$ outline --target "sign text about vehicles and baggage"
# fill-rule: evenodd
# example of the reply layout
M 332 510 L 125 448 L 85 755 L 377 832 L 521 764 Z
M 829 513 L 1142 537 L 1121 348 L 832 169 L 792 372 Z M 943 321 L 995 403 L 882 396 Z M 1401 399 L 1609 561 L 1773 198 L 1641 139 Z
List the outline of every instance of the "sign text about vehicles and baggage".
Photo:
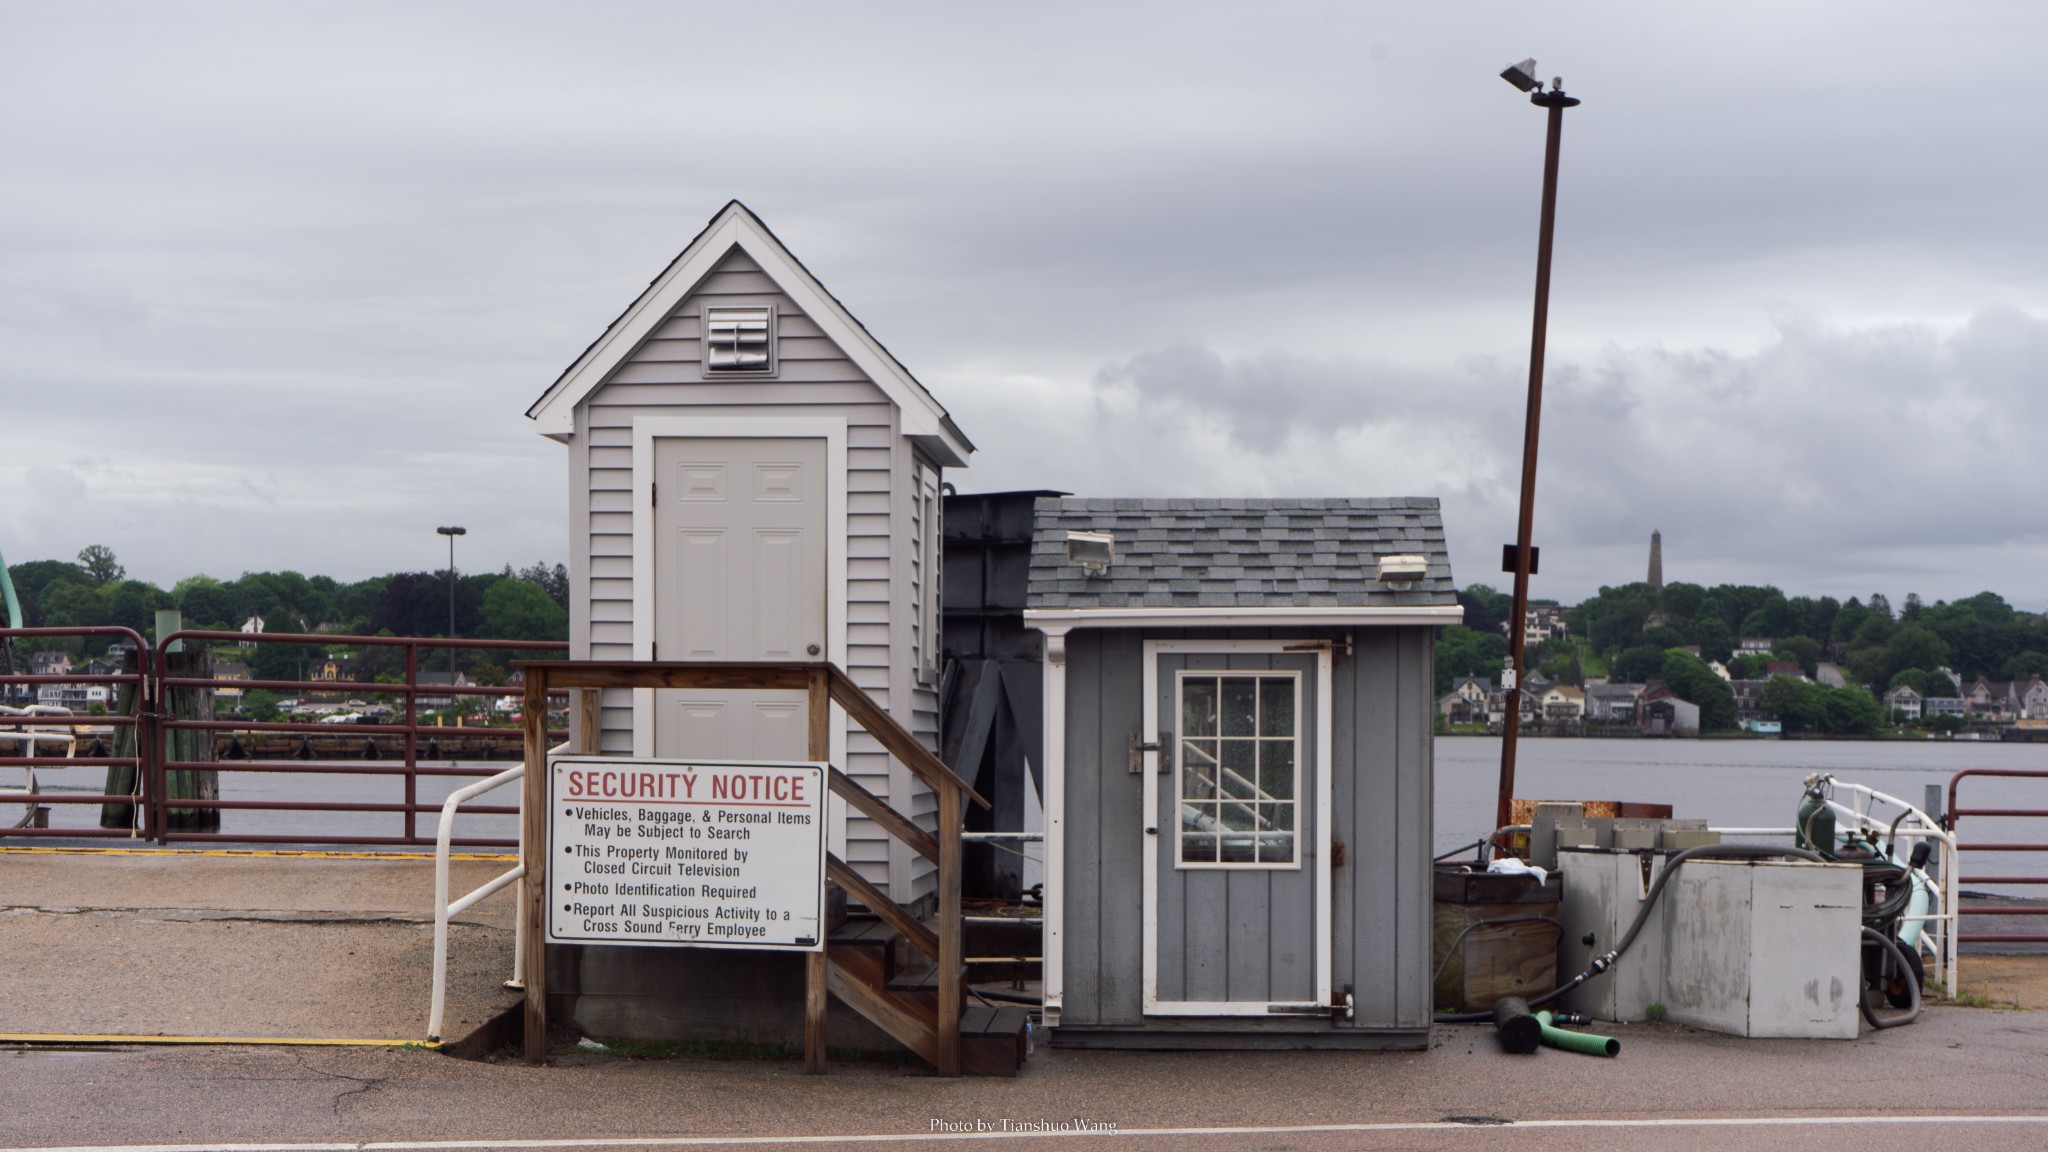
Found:
M 561 756 L 549 762 L 548 940 L 560 942 L 817 950 L 823 947 L 826 765 L 805 763 L 718 762 Z

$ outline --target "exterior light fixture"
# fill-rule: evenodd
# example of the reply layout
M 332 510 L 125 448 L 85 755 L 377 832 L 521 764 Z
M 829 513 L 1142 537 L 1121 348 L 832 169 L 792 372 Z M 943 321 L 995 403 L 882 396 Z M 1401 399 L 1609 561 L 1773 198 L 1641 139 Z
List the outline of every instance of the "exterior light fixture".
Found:
M 1427 576 L 1428 565 L 1427 556 L 1415 554 L 1381 556 L 1377 563 L 1377 576 L 1380 582 L 1390 584 L 1408 584 L 1422 579 Z
M 1516 64 L 1512 64 L 1501 72 L 1501 77 L 1525 93 L 1533 91 L 1541 87 L 1541 80 L 1537 73 L 1536 61 L 1531 57 Z
M 1066 536 L 1066 551 L 1069 562 L 1080 564 L 1091 575 L 1102 575 L 1114 563 L 1115 543 L 1113 534 L 1083 531 L 1067 531 Z

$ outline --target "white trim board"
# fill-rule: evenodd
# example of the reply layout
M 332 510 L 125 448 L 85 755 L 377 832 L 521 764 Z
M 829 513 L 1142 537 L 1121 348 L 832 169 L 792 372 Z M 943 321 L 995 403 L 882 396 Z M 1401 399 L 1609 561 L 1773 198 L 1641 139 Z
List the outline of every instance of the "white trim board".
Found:
M 1073 628 L 1122 628 L 1160 626 L 1223 627 L 1330 626 L 1441 626 L 1461 623 L 1464 609 L 1459 605 L 1388 606 L 1382 605 L 1341 607 L 1160 607 L 1027 609 L 1023 615 L 1027 625 L 1049 633 L 1054 625 L 1061 633 Z
M 750 417 L 636 416 L 632 423 L 633 525 L 633 653 L 636 660 L 652 660 L 654 639 L 654 446 L 656 439 L 824 439 L 826 448 L 826 658 L 844 669 L 847 659 L 848 485 L 847 420 L 841 416 Z M 634 689 L 633 747 L 635 757 L 654 757 L 653 711 L 654 689 Z M 833 704 L 830 761 L 844 770 L 847 759 L 847 719 L 842 709 Z M 845 853 L 844 806 L 831 805 L 832 851 Z
M 1332 870 L 1329 865 L 1333 815 L 1333 650 L 1328 644 L 1315 649 L 1317 722 L 1314 736 L 1317 761 L 1315 851 L 1313 862 L 1303 861 L 1314 879 L 1315 991 L 1317 1005 L 1331 1005 L 1333 976 Z M 1250 1016 L 1268 1019 L 1298 1019 L 1302 1017 L 1270 1014 L 1267 1002 L 1161 1001 L 1157 994 L 1157 902 L 1160 845 L 1166 836 L 1158 816 L 1158 747 L 1144 752 L 1143 801 L 1137 833 L 1142 845 L 1142 1013 L 1147 1016 Z M 1148 640 L 1143 643 L 1142 733 L 1158 733 L 1158 657 L 1164 654 L 1255 652 L 1297 656 L 1308 655 L 1292 640 Z M 1157 834 L 1147 833 L 1146 827 L 1162 828 Z M 1054 892 L 1049 876 L 1047 894 Z
M 818 328 L 891 399 L 898 409 L 902 434 L 917 439 L 943 466 L 964 467 L 974 448 L 936 399 L 811 275 L 749 209 L 733 200 L 527 411 L 542 435 L 561 440 L 574 434 L 574 408 L 603 385 L 735 248 L 745 251 Z

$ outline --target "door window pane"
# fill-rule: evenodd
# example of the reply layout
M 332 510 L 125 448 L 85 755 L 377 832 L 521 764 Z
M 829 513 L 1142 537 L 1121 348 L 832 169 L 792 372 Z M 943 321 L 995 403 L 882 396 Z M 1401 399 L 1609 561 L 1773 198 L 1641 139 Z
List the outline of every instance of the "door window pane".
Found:
M 1183 673 L 1179 679 L 1179 862 L 1184 865 L 1298 865 L 1299 781 L 1299 677 L 1293 674 Z

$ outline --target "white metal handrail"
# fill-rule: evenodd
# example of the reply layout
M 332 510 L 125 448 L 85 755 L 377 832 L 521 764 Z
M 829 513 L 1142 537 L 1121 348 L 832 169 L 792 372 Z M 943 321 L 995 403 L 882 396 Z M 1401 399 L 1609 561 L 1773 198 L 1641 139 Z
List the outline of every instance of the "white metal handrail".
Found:
M 1902 920 L 1920 921 L 1928 928 L 1921 940 L 1934 955 L 1937 979 L 1946 985 L 1949 996 L 1957 993 L 1957 911 L 1960 895 L 1956 837 L 1926 812 L 1908 802 L 1863 785 L 1827 779 L 1834 793 L 1849 793 L 1850 804 L 1830 797 L 1826 802 L 1839 821 L 1873 839 L 1895 835 L 1909 845 L 1924 838 L 1937 844 L 1940 881 L 1931 885 L 1936 910 L 1920 916 L 1901 916 Z M 1725 836 L 1797 836 L 1797 829 L 1790 827 L 1718 827 L 1711 830 Z M 1883 805 L 1896 812 L 1892 820 L 1878 819 L 1872 812 Z
M 39 744 L 62 745 L 62 759 L 76 757 L 77 741 L 75 733 L 69 730 L 42 732 L 20 725 L 0 729 L 0 743 L 29 758 L 40 758 Z M 27 800 L 27 810 L 22 821 L 22 827 L 35 823 L 37 815 L 36 799 L 41 793 L 34 763 L 23 766 L 26 783 L 22 789 L 0 788 L 0 798 Z M 37 704 L 20 707 L 0 705 L 0 716 L 71 716 L 71 709 L 59 706 Z
M 454 821 L 459 805 L 474 797 L 523 778 L 525 767 L 523 763 L 453 792 L 444 803 L 438 828 L 435 857 L 435 909 L 432 993 L 427 1042 L 440 1043 L 445 1007 L 449 919 L 515 882 L 522 881 L 524 873 L 524 826 L 522 793 L 520 864 L 452 902 L 449 898 L 450 849 Z M 524 884 L 520 883 L 520 914 L 514 916 L 515 938 L 511 976 L 507 987 L 523 987 L 522 959 L 524 951 Z M 558 753 L 567 750 L 567 743 L 551 750 Z

